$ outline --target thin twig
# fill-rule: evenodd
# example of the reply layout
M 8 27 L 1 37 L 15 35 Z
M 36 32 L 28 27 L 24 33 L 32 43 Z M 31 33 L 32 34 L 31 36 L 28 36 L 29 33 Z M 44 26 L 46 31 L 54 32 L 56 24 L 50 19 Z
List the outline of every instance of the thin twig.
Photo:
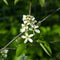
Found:
M 41 25 L 39 24 L 45 21 L 45 20 L 51 16 L 53 15 L 51 14 L 53 14 L 60 10 L 60 8 L 58 8 L 55 10 L 50 14 L 43 19 L 37 23 L 37 25 Z
M 56 43 L 60 42 L 60 40 L 55 40 L 57 41 L 50 41 L 49 43 L 53 44 Z
M 31 15 L 31 13 L 32 1 L 30 0 L 29 11 L 29 15 Z
M 5 49 L 12 50 L 16 50 L 16 48 L 7 48 Z
M 7 44 L 2 48 L 1 47 L 0 51 L 5 49 L 6 48 L 14 41 L 23 33 L 21 33 L 19 34 L 15 37 Z

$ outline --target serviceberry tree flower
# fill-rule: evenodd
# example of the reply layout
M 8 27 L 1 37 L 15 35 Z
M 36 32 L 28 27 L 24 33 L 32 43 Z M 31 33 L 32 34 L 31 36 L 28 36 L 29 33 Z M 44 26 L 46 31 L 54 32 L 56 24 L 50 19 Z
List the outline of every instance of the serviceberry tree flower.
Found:
M 37 33 L 40 33 L 40 30 L 36 28 L 40 27 L 36 25 L 33 25 L 31 29 L 30 27 L 29 30 L 31 30 L 32 32 L 32 30 Z
M 28 25 L 26 24 L 21 24 L 22 28 L 20 30 L 21 32 L 25 32 L 28 28 Z
M 5 49 L 1 51 L 2 56 L 5 58 L 7 57 L 8 50 L 6 49 Z
M 23 15 L 23 19 L 22 19 L 25 25 L 27 22 L 27 24 L 30 23 L 30 19 L 29 15 Z
M 29 15 L 23 15 L 23 21 L 27 20 L 31 20 L 31 16 Z
M 25 38 L 24 43 L 28 43 L 26 42 L 28 41 L 32 43 L 34 41 L 30 38 L 34 36 L 34 34 L 32 34 L 28 35 L 28 33 L 24 33 L 26 34 L 21 36 L 24 40 Z
M 2 50 L 1 53 L 8 53 L 8 50 L 6 49 L 4 50 Z
M 33 16 L 29 15 L 23 15 L 23 19 L 22 19 L 24 23 L 30 23 L 34 21 L 35 19 Z

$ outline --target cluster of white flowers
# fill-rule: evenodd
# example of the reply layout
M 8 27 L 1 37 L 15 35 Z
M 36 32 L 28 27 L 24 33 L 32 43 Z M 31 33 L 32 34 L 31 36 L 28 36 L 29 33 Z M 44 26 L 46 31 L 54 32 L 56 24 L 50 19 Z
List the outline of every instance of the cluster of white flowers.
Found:
M 30 38 L 33 37 L 35 35 L 35 31 L 36 33 L 40 33 L 40 30 L 38 28 L 40 27 L 34 23 L 38 22 L 34 19 L 36 18 L 30 15 L 23 15 L 23 19 L 21 20 L 23 20 L 23 24 L 21 24 L 22 28 L 21 27 L 20 32 L 24 33 L 23 32 L 26 34 L 21 36 L 24 40 L 25 38 L 24 43 L 26 43 L 27 41 L 32 42 L 34 41 Z M 28 31 L 32 31 L 34 33 L 30 34 L 28 33 Z
M 2 57 L 6 58 L 7 56 L 8 51 L 9 50 L 5 49 L 0 52 L 2 55 Z

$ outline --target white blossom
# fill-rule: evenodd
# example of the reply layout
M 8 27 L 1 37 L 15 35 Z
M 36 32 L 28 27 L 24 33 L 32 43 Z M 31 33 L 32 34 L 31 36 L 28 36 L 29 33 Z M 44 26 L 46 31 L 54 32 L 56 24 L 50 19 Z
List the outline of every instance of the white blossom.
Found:
M 8 50 L 6 49 L 5 49 L 1 51 L 2 56 L 5 58 L 7 57 Z
M 29 30 L 34 31 L 37 33 L 40 33 L 40 30 L 36 28 L 38 28 L 38 26 L 34 25 L 33 24 L 32 28 L 29 28 Z
M 35 21 L 31 21 L 30 25 L 31 27 L 34 26 L 37 21 L 33 20 Z
M 26 15 L 23 15 L 23 20 L 22 18 L 23 21 L 26 20 Z
M 22 32 L 26 32 L 24 31 L 28 29 L 28 25 L 24 24 L 20 25 L 23 27 L 19 30 Z
M 31 20 L 30 15 L 23 15 L 23 19 L 21 20 L 26 21 Z
M 23 15 L 23 20 L 24 24 L 27 23 L 29 23 L 34 22 L 35 18 L 33 16 L 29 15 Z
M 34 41 L 30 38 L 34 36 L 34 34 L 32 34 L 28 35 L 28 33 L 24 33 L 26 34 L 21 36 L 24 40 L 25 38 L 24 43 L 28 43 L 26 42 L 28 41 L 32 43 Z
M 35 19 L 32 15 L 32 21 L 36 20 Z
M 8 53 L 8 50 L 6 49 L 4 50 L 2 50 L 1 53 Z

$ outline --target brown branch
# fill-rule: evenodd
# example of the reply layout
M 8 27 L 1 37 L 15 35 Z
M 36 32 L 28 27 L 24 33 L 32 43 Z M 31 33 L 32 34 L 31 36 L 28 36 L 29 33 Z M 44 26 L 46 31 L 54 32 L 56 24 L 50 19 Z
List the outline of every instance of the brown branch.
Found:
M 14 41 L 23 33 L 21 33 L 19 34 L 15 37 L 8 43 L 2 48 L 0 50 L 1 51 L 5 49 Z
M 60 10 L 60 8 L 58 8 L 55 10 L 50 14 L 43 19 L 37 23 L 37 25 L 41 25 L 39 24 L 43 22 L 55 13 Z

